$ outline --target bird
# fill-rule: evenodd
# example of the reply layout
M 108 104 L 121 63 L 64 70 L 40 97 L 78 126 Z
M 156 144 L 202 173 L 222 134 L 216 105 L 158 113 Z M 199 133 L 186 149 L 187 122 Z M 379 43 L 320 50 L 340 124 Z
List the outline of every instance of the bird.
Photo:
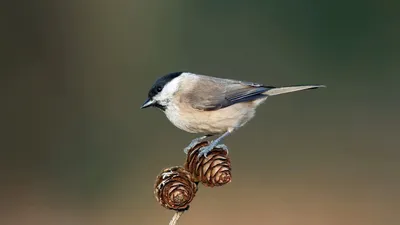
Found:
M 326 85 L 299 85 L 278 87 L 265 85 L 246 81 L 222 78 L 182 71 L 169 73 L 157 79 L 153 84 L 148 92 L 148 99 L 139 107 L 142 109 L 150 107 L 154 107 L 159 109 L 164 112 L 169 121 L 178 128 L 190 133 L 201 134 L 203 135 L 194 139 L 184 150 L 185 154 L 200 141 L 208 137 L 219 136 L 207 146 L 201 148 L 199 152 L 199 157 L 203 156 L 206 157 L 209 152 L 216 147 L 220 147 L 227 150 L 226 145 L 220 144 L 222 140 L 247 123 L 255 116 L 256 108 L 266 101 L 268 97 L 293 92 L 320 88 Z

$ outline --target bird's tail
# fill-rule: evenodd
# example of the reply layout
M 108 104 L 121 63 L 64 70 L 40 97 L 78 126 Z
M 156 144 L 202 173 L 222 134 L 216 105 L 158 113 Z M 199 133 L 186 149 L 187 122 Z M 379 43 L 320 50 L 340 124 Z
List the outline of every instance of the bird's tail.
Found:
M 269 96 L 279 95 L 282 94 L 299 91 L 306 90 L 314 89 L 322 87 L 327 87 L 324 85 L 297 85 L 297 86 L 279 87 L 275 87 L 270 89 L 263 93 Z

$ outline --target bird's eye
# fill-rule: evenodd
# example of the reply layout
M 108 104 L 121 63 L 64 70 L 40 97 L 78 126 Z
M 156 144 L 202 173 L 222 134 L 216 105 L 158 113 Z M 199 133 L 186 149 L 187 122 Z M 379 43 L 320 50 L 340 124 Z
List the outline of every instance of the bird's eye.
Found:
M 162 87 L 158 86 L 160 87 L 157 87 L 156 91 L 157 89 L 157 92 L 161 92 L 162 91 Z

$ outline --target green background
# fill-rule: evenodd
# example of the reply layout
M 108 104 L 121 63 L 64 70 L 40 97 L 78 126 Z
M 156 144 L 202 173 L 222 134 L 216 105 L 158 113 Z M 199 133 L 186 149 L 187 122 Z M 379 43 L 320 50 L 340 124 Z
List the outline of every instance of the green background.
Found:
M 5 225 L 30 224 L 52 224 L 140 225 L 167 224 L 173 213 L 160 207 L 153 197 L 153 186 L 156 175 L 165 167 L 182 164 L 185 158 L 183 148 L 196 136 L 176 129 L 158 109 L 139 110 L 148 90 L 156 78 L 170 72 L 185 70 L 197 73 L 263 83 L 267 85 L 326 84 L 328 88 L 273 97 L 260 107 L 254 120 L 224 141 L 229 146 L 233 169 L 233 181 L 229 185 L 213 189 L 201 187 L 188 212 L 179 224 L 358 225 L 400 225 L 400 120 L 399 86 L 400 82 L 400 5 L 398 1 L 361 1 L 357 0 L 321 1 L 270 0 L 266 1 L 136 1 L 74 0 L 70 1 L 20 1 L 3 3 L 0 15 L 2 60 L 0 90 L 1 96 L 0 223 Z

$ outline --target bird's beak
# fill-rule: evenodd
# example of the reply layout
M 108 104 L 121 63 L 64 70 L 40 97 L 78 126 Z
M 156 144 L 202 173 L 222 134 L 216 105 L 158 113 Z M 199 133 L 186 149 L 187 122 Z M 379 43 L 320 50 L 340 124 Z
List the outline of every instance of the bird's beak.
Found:
M 152 106 L 155 102 L 155 100 L 153 100 L 149 98 L 150 99 L 148 99 L 142 104 L 141 109 L 142 109 Z

